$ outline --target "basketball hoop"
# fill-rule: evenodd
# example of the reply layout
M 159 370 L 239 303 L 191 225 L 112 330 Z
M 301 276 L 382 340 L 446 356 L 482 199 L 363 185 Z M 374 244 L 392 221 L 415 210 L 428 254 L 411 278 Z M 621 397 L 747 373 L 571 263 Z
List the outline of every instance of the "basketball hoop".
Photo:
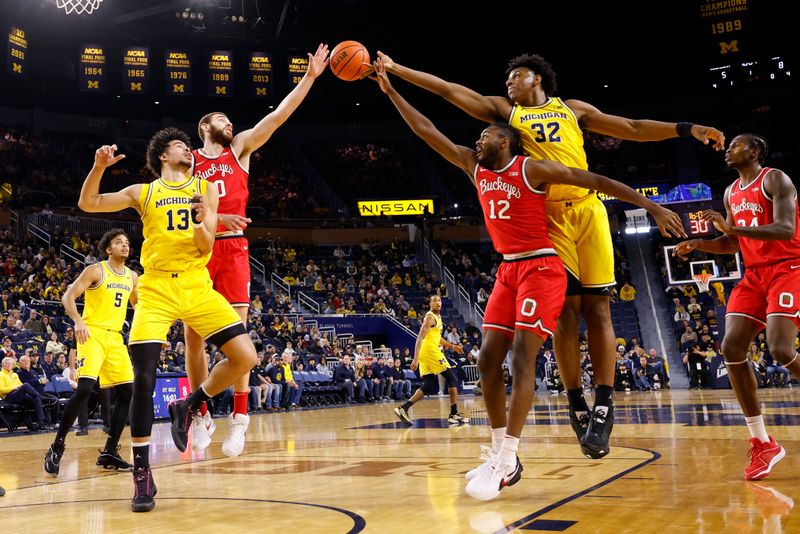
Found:
M 692 277 L 697 285 L 700 292 L 709 292 L 709 285 L 712 278 L 714 274 L 708 273 L 700 273 L 698 274 L 693 274 Z
M 56 4 L 58 8 L 63 8 L 66 14 L 91 14 L 94 10 L 98 9 L 103 0 L 56 0 Z

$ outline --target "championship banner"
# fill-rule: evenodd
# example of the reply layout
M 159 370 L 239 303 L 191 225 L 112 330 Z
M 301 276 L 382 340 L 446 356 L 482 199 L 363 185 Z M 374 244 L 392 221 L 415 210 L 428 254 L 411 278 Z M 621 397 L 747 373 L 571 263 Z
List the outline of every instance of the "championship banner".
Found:
M 433 199 L 414 199 L 410 200 L 391 200 L 369 201 L 358 201 L 358 211 L 361 216 L 398 216 L 421 215 L 431 215 L 434 211 L 434 203 Z
M 293 87 L 299 84 L 308 69 L 309 61 L 307 55 L 290 55 L 288 59 L 289 86 Z
M 699 0 L 699 13 L 703 26 L 703 34 L 707 36 L 709 45 L 708 50 L 713 62 L 712 66 L 719 66 L 754 59 L 755 55 L 750 37 L 752 30 L 752 0 Z
M 149 49 L 145 47 L 129 47 L 124 50 L 123 63 L 123 92 L 131 94 L 142 94 L 149 93 L 150 72 L 149 59 Z
M 82 46 L 81 50 L 79 66 L 80 71 L 79 75 L 80 91 L 89 92 L 105 92 L 106 88 L 106 60 L 105 51 L 102 46 L 94 44 L 90 44 Z
M 233 96 L 233 57 L 231 51 L 212 51 L 209 58 L 208 71 L 209 80 L 208 87 L 209 96 L 229 97 Z
M 17 27 L 12 26 L 9 31 L 7 45 L 8 52 L 7 61 L 7 71 L 12 74 L 23 78 L 27 76 L 26 58 L 28 42 L 24 30 Z
M 249 95 L 252 97 L 262 98 L 272 96 L 272 89 L 273 67 L 271 56 L 263 52 L 251 52 L 248 63 L 249 89 Z
M 181 50 L 167 49 L 165 56 L 165 92 L 169 95 L 192 95 L 191 74 L 191 60 L 189 52 Z

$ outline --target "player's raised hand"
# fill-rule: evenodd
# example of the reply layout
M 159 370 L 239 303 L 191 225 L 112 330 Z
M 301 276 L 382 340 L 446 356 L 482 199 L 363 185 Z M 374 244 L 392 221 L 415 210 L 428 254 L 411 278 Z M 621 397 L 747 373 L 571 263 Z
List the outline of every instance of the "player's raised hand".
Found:
M 681 242 L 673 249 L 672 254 L 673 257 L 676 256 L 684 260 L 688 259 L 687 255 L 696 249 L 698 244 L 698 240 L 693 239 Z
M 111 145 L 103 145 L 96 151 L 95 158 L 95 166 L 98 167 L 105 168 L 110 166 L 125 158 L 126 156 L 122 154 L 117 155 L 113 154 L 118 150 L 117 144 Z
M 722 131 L 715 128 L 696 124 L 691 126 L 691 135 L 701 142 L 707 145 L 713 140 L 713 149 L 717 151 L 721 151 L 725 149 L 725 137 Z
M 191 210 L 192 220 L 193 223 L 198 224 L 202 222 L 205 218 L 207 214 L 208 208 L 208 204 L 204 195 L 195 195 L 191 200 L 190 206 Z
M 246 229 L 248 225 L 253 221 L 249 218 L 234 214 L 218 214 L 218 223 L 233 231 L 242 231 Z
M 719 231 L 726 234 L 730 234 L 732 230 L 732 226 L 728 223 L 725 217 L 720 213 L 713 210 L 704 210 L 701 215 L 701 218 L 707 222 L 712 223 L 715 228 Z
M 684 229 L 680 217 L 674 212 L 661 206 L 656 206 L 658 207 L 649 213 L 654 219 L 663 237 L 688 237 Z
M 395 64 L 393 60 L 387 55 L 380 51 L 377 51 L 377 59 L 381 60 L 382 63 L 387 72 L 391 72 L 395 69 Z
M 316 78 L 323 73 L 329 62 L 329 48 L 327 44 L 321 43 L 314 54 L 308 53 L 309 63 L 307 74 L 312 78 Z
M 393 90 L 393 88 L 390 81 L 384 65 L 383 61 L 380 57 L 374 62 L 375 70 L 375 78 L 379 85 L 381 89 L 384 93 L 388 93 Z

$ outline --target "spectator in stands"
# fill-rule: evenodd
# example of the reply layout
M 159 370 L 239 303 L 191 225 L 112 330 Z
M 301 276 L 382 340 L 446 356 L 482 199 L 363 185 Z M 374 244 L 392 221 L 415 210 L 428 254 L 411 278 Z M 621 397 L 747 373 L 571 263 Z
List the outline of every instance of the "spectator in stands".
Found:
M 791 381 L 791 377 L 789 371 L 772 357 L 769 351 L 763 351 L 763 359 L 766 366 L 766 373 L 769 381 L 772 387 L 788 387 Z
M 651 348 L 647 359 L 648 365 L 652 366 L 654 373 L 658 378 L 658 381 L 661 386 L 668 387 L 669 381 L 669 377 L 667 371 L 667 366 L 664 357 L 658 354 L 655 348 Z
M 52 379 L 52 376 L 61 373 L 56 363 L 54 354 L 50 350 L 45 352 L 44 360 L 41 364 L 42 369 L 44 370 L 45 374 L 48 379 Z
M 16 361 L 12 358 L 7 356 L 2 359 L 2 370 L 0 370 L 0 399 L 12 404 L 17 404 L 35 411 L 36 417 L 36 422 L 32 424 L 29 430 L 33 432 L 46 429 L 46 425 L 41 396 L 30 384 L 23 384 L 17 374 L 12 370 Z
M 42 324 L 44 329 L 43 335 L 44 339 L 50 339 L 50 335 L 56 331 L 51 323 L 50 319 L 47 315 L 43 315 L 41 319 Z
M 630 302 L 634 301 L 636 294 L 636 289 L 629 281 L 625 281 L 624 285 L 622 287 L 619 291 L 619 297 L 621 301 L 626 302 Z
M 674 316 L 674 322 L 679 323 L 685 320 L 688 321 L 691 319 L 690 315 L 687 313 L 683 305 L 679 305 L 676 309 Z
M 16 353 L 12 347 L 12 341 L 10 337 L 6 336 L 3 341 L 3 345 L 0 349 L 0 358 L 10 357 L 14 359 L 16 363 Z
M 390 370 L 390 374 L 393 381 L 393 391 L 395 400 L 407 399 L 411 397 L 412 393 L 412 386 L 411 381 L 405 378 L 405 374 L 401 364 L 400 357 L 393 360 L 393 366 Z
M 355 376 L 355 383 L 358 388 L 359 399 L 363 402 L 374 400 L 374 384 L 367 376 L 367 368 L 363 360 L 357 360 L 356 363 L 354 372 Z
M 282 409 L 282 396 L 286 383 L 283 379 L 281 358 L 274 353 L 274 348 L 270 345 L 267 350 L 272 349 L 272 353 L 268 352 L 265 356 L 269 360 L 265 370 L 268 380 L 273 384 L 274 388 L 271 392 L 272 396 L 272 402 L 267 401 L 267 405 L 271 405 L 274 412 Z
M 45 329 L 42 323 L 36 310 L 31 310 L 30 315 L 28 319 L 24 324 L 25 328 L 32 333 L 32 336 L 41 336 L 45 333 Z
M 680 340 L 682 350 L 686 350 L 688 345 L 696 343 L 698 340 L 698 336 L 696 332 L 690 326 L 686 326 Z
M 383 357 L 379 356 L 371 366 L 373 381 L 375 385 L 375 397 L 381 400 L 389 401 L 390 399 L 389 394 L 391 390 L 391 378 L 389 375 L 389 370 L 384 361 Z
M 694 344 L 687 352 L 684 356 L 683 362 L 688 365 L 688 369 L 690 381 L 690 389 L 698 389 L 707 387 L 707 369 L 708 367 L 706 357 L 707 353 L 703 347 L 703 340 Z
M 457 326 L 451 326 L 448 330 L 444 336 L 445 340 L 454 345 L 460 345 L 461 341 L 461 338 L 459 334 Z
M 355 404 L 355 394 L 354 390 L 356 379 L 354 370 L 351 365 L 351 361 L 349 356 L 345 355 L 338 366 L 334 369 L 334 381 L 345 389 L 346 403 L 351 404 Z
M 285 351 L 283 352 L 280 372 L 285 383 L 285 391 L 283 395 L 283 405 L 291 409 L 300 409 L 299 402 L 302 392 L 302 386 L 295 381 L 291 370 L 292 356 Z
M 653 377 L 655 374 L 653 368 L 649 365 L 645 356 L 641 356 L 638 360 L 638 364 L 634 378 L 637 388 L 642 391 L 646 390 L 648 391 L 652 389 Z
M 46 351 L 54 354 L 63 353 L 67 353 L 67 348 L 65 344 L 59 341 L 57 333 L 53 332 L 50 336 L 45 348 Z
M 326 360 L 323 356 L 315 367 L 315 370 L 319 373 L 323 374 L 326 376 L 331 376 L 331 370 L 327 363 L 326 364 Z M 309 360 L 309 368 L 311 368 L 311 360 Z

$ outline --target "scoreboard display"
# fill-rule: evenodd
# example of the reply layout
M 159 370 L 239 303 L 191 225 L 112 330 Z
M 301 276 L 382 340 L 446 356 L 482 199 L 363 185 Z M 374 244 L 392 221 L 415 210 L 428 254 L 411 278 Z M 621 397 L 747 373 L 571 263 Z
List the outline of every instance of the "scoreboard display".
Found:
M 683 211 L 680 213 L 684 228 L 689 236 L 692 238 L 707 237 L 714 237 L 720 234 L 713 225 L 702 218 L 703 209 L 695 209 L 697 210 Z
M 79 68 L 79 76 L 80 90 L 86 92 L 91 92 L 100 93 L 106 91 L 106 58 L 104 46 L 93 44 L 81 46 Z
M 124 50 L 123 61 L 123 92 L 130 94 L 144 94 L 149 93 L 150 74 L 149 55 L 149 49 L 145 47 L 129 47 Z

